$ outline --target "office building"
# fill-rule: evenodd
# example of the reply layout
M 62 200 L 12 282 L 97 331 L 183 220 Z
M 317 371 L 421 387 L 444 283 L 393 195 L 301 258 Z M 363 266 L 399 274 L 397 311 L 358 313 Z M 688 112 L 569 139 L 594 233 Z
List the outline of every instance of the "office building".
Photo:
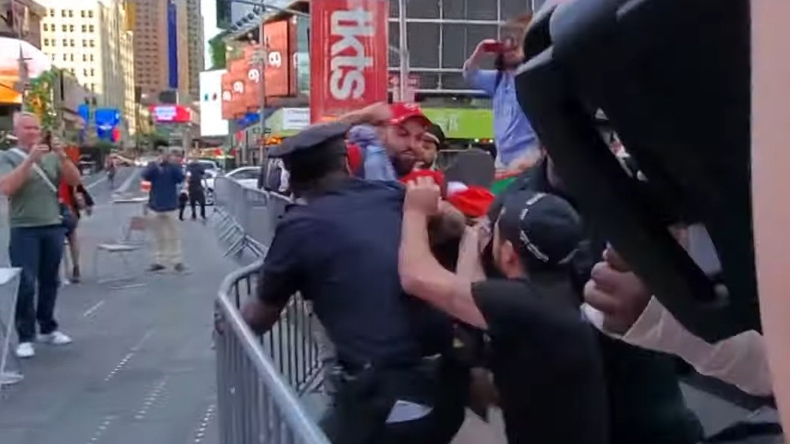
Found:
M 187 0 L 187 23 L 188 67 L 189 87 L 188 91 L 192 100 L 199 101 L 200 93 L 200 74 L 204 68 L 204 49 L 203 18 L 201 12 L 201 4 L 200 0 Z
M 121 131 L 125 139 L 135 133 L 134 102 L 134 74 L 133 35 L 126 5 L 122 0 L 38 0 L 48 11 L 41 24 L 42 51 L 49 56 L 55 66 L 67 70 L 96 97 L 97 106 L 119 109 L 122 117 Z
M 171 90 L 178 91 L 179 102 L 186 103 L 198 97 L 199 73 L 203 68 L 203 53 L 202 20 L 200 15 L 199 0 L 129 0 L 134 4 L 136 13 L 135 30 L 135 48 L 136 82 L 142 88 L 142 93 L 150 97 L 158 97 L 161 92 Z

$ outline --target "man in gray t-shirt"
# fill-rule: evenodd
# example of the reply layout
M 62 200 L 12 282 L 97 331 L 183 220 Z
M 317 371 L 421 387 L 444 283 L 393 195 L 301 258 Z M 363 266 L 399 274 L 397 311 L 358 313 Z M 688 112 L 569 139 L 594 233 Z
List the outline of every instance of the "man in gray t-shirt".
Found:
M 72 187 L 80 184 L 80 174 L 76 167 L 67 157 L 61 145 L 50 140 L 42 144 L 40 122 L 34 114 L 20 113 L 14 119 L 14 132 L 19 142 L 18 146 L 0 154 L 0 190 L 9 200 L 9 220 L 10 230 L 9 253 L 12 266 L 22 269 L 17 301 L 15 322 L 19 341 L 16 352 L 19 357 L 28 358 L 35 355 L 33 344 L 36 338 L 36 320 L 40 330 L 39 340 L 56 345 L 70 344 L 71 339 L 59 330 L 54 315 L 55 304 L 59 283 L 59 265 L 62 257 L 65 229 L 62 223 L 58 195 L 58 186 L 61 180 Z M 36 282 L 38 286 L 37 306 L 35 296 Z

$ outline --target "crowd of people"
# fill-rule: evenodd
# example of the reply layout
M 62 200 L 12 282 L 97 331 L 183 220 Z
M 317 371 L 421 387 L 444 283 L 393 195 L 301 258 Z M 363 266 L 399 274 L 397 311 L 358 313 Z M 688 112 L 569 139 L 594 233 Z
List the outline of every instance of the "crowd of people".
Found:
M 296 202 L 282 216 L 262 267 L 256 297 L 243 308 L 244 319 L 255 332 L 264 333 L 274 325 L 290 298 L 297 293 L 309 301 L 326 335 L 321 338 L 331 403 L 320 424 L 333 443 L 450 443 L 464 420 L 466 405 L 483 417 L 494 404 L 503 412 L 508 443 L 697 443 L 704 437 L 700 421 L 687 406 L 678 382 L 678 357 L 704 373 L 761 396 L 771 395 L 770 376 L 760 334 L 751 331 L 714 345 L 693 336 L 665 310 L 589 221 L 584 221 L 516 100 L 513 70 L 523 58 L 522 37 L 527 20 L 522 17 L 506 25 L 501 41 L 483 40 L 463 68 L 468 82 L 493 97 L 497 168 L 515 178 L 499 195 L 448 181 L 435 167 L 436 151 L 442 149 L 443 135 L 415 103 L 376 104 L 341 117 L 334 123 L 315 125 L 268 151 L 289 176 L 287 186 L 279 173 L 277 188 Z M 634 180 L 645 179 L 614 137 L 611 149 Z M 480 70 L 477 64 L 485 52 L 497 55 L 497 70 Z M 673 227 L 679 242 L 690 249 L 694 228 Z M 474 190 L 478 205 L 459 205 L 457 190 Z

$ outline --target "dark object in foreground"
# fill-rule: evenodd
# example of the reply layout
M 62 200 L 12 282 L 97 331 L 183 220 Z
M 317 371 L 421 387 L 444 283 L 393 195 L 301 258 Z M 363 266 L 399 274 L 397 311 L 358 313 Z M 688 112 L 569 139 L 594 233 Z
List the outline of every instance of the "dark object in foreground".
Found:
M 586 0 L 547 9 L 534 19 L 525 41 L 527 60 L 516 79 L 519 99 L 570 192 L 578 202 L 584 216 L 600 227 L 618 252 L 647 283 L 661 302 L 694 334 L 713 342 L 747 330 L 760 330 L 751 224 L 750 165 L 750 34 L 749 2 L 745 0 Z M 704 223 L 720 257 L 728 295 L 716 294 L 713 282 L 672 238 L 666 226 L 675 223 Z M 635 159 L 649 183 L 634 183 L 622 169 L 595 127 L 595 112 L 603 110 L 631 156 Z

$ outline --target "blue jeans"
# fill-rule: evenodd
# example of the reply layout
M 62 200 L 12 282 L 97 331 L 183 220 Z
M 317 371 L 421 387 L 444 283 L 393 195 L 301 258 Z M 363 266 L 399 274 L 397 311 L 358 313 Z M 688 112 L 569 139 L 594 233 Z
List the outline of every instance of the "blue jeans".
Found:
M 15 321 L 19 342 L 32 342 L 36 335 L 36 320 L 42 334 L 50 334 L 59 327 L 54 317 L 55 306 L 59 284 L 59 268 L 63 252 L 65 229 L 61 224 L 39 227 L 12 227 L 10 231 L 9 252 L 11 265 L 22 269 L 20 283 L 17 297 Z M 38 283 L 38 296 L 37 305 L 35 298 L 36 283 Z

